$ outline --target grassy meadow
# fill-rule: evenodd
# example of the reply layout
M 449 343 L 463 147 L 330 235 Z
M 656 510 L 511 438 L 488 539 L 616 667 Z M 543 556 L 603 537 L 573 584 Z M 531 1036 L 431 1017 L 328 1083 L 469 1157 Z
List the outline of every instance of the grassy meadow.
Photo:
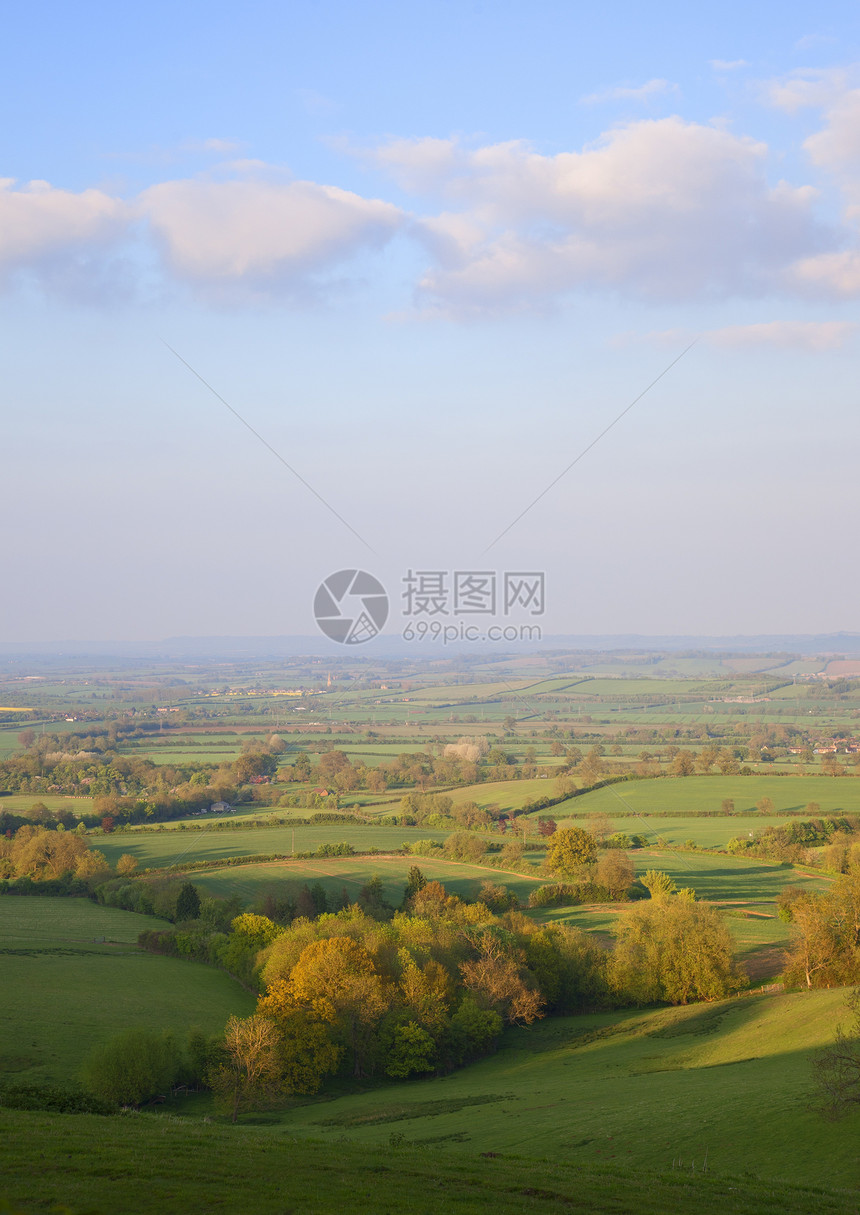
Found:
M 397 1131 L 410 1145 L 436 1144 L 471 1153 L 500 1152 L 528 1159 L 547 1157 L 586 1167 L 613 1162 L 628 1169 L 670 1169 L 674 1160 L 701 1168 L 707 1151 L 709 1170 L 716 1175 L 736 1174 L 846 1188 L 860 1186 L 860 1162 L 856 1149 L 860 1127 L 860 1109 L 842 1124 L 825 1123 L 812 1107 L 810 1055 L 830 1040 L 835 1026 L 846 1014 L 843 990 L 741 998 L 708 1005 L 553 1019 L 508 1032 L 497 1055 L 441 1080 L 425 1080 L 299 1106 L 272 1123 L 272 1133 L 380 1147 Z
M 342 1215 L 349 1212 L 378 1212 L 382 1215 L 477 1215 L 491 1210 L 496 1215 L 815 1215 L 856 1215 L 856 1192 L 825 1186 L 696 1172 L 686 1167 L 660 1171 L 652 1164 L 637 1168 L 616 1160 L 596 1164 L 569 1160 L 566 1154 L 479 1157 L 430 1140 L 417 1147 L 394 1140 L 353 1145 L 341 1134 L 335 1143 L 296 1139 L 250 1127 L 230 1128 L 167 1116 L 130 1116 L 112 1121 L 106 1134 L 105 1120 L 91 1116 L 53 1116 L 0 1110 L 0 1128 L 5 1150 L 0 1170 L 0 1191 L 8 1197 L 10 1215 L 32 1215 L 51 1210 L 70 1215 L 103 1215 L 118 1211 L 157 1215 L 173 1211 L 246 1215 Z
M 629 781 L 603 787 L 566 801 L 539 813 L 550 814 L 558 821 L 567 816 L 580 816 L 595 812 L 606 813 L 610 818 L 631 810 L 646 817 L 650 814 L 668 814 L 683 817 L 685 813 L 706 811 L 719 816 L 723 799 L 734 800 L 736 814 L 747 814 L 759 821 L 761 817 L 755 806 L 760 799 L 768 797 L 773 801 L 775 815 L 803 814 L 809 802 L 819 803 L 821 815 L 848 813 L 860 815 L 860 780 L 852 776 L 839 777 L 786 775 L 778 776 L 756 774 L 748 776 L 708 776 L 666 777 Z M 635 820 L 628 818 L 630 832 L 636 832 Z M 725 818 L 729 828 L 736 820 L 733 816 Z M 654 828 L 660 831 L 660 819 Z
M 0 811 L 4 810 L 19 814 L 25 814 L 33 805 L 42 804 L 52 811 L 67 810 L 78 816 L 91 813 L 93 799 L 85 796 L 65 796 L 54 794 L 13 793 L 0 798 Z
M 393 906 L 400 906 L 410 867 L 417 864 L 428 879 L 441 881 L 450 892 L 472 900 L 477 895 L 483 881 L 490 880 L 504 884 L 515 892 L 523 903 L 527 902 L 530 891 L 547 880 L 537 874 L 531 877 L 494 868 L 432 857 L 389 856 L 317 858 L 250 864 L 196 872 L 188 875 L 199 889 L 222 896 L 238 895 L 247 905 L 284 882 L 309 883 L 319 882 L 330 896 L 339 896 L 345 887 L 351 898 L 356 898 L 362 886 L 377 875 L 382 881 L 386 897 Z
M 87 900 L 7 896 L 0 899 L 0 1072 L 5 1080 L 21 1083 L 74 1083 L 83 1059 L 92 1048 L 125 1028 L 141 1026 L 154 1029 L 169 1029 L 183 1037 L 192 1026 L 214 1034 L 221 1030 L 230 1014 L 246 1015 L 253 1010 L 254 999 L 226 974 L 205 966 L 140 952 L 134 943 L 141 930 L 170 926 L 161 920 L 96 905 Z
M 137 831 L 131 830 L 93 837 L 92 841 L 112 865 L 125 853 L 134 856 L 141 868 L 158 868 L 196 860 L 214 860 L 262 854 L 290 855 L 294 849 L 298 852 L 315 851 L 321 844 L 347 842 L 357 849 L 376 848 L 382 851 L 399 849 L 403 844 L 423 839 L 443 841 L 450 832 L 426 828 L 357 826 L 346 823 L 291 827 L 288 821 L 277 827 L 242 828 L 232 826 L 232 820 L 215 819 L 194 830 Z M 217 822 L 231 822 L 229 827 L 217 828 Z

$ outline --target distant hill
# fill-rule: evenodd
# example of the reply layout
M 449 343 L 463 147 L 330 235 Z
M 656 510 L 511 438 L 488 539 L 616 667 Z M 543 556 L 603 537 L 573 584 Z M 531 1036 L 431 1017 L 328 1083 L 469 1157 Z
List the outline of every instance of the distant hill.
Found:
M 454 647 L 423 641 L 420 648 L 403 640 L 399 635 L 381 635 L 365 645 L 345 647 L 316 635 L 174 637 L 156 641 L 71 640 L 38 642 L 0 642 L 0 658 L 55 657 L 163 660 L 194 659 L 248 660 L 256 658 L 333 657 L 355 660 L 405 656 L 419 661 L 426 656 L 453 655 Z M 537 642 L 520 642 L 510 646 L 473 644 L 461 646 L 471 654 L 488 651 L 496 655 L 547 652 L 698 653 L 789 655 L 860 655 L 860 631 L 817 634 L 771 634 L 710 636 L 704 635 L 588 634 L 550 635 Z

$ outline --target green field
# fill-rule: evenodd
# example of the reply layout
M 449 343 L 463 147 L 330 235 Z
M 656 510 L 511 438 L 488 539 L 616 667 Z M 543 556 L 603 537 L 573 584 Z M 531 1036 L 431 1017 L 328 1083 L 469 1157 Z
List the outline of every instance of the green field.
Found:
M 660 813 L 683 815 L 692 811 L 707 811 L 719 814 L 723 799 L 733 799 L 736 812 L 746 812 L 758 817 L 755 807 L 760 798 L 768 797 L 773 801 L 776 814 L 802 813 L 809 802 L 819 803 L 821 815 L 840 813 L 860 814 L 860 779 L 849 776 L 835 778 L 824 776 L 756 776 L 709 776 L 667 777 L 628 781 L 594 790 L 536 814 L 548 814 L 559 820 L 569 814 L 577 816 L 599 811 L 613 817 L 631 810 L 644 816 Z M 628 819 L 630 832 L 637 832 L 636 819 Z M 728 816 L 724 821 L 730 826 L 736 819 Z M 655 821 L 655 830 L 660 832 L 660 819 Z
M 0 1111 L 0 1132 L 5 1146 L 0 1185 L 12 1204 L 11 1215 L 30 1215 L 51 1210 L 71 1215 L 164 1215 L 168 1213 L 243 1215 L 351 1215 L 358 1212 L 385 1215 L 486 1215 L 768 1215 L 857 1215 L 857 1192 L 819 1186 L 697 1172 L 688 1167 L 659 1171 L 656 1165 L 634 1166 L 615 1156 L 604 1163 L 582 1162 L 543 1148 L 528 1155 L 485 1158 L 456 1149 L 431 1132 L 418 1147 L 390 1140 L 398 1124 L 380 1144 L 351 1144 L 339 1135 L 336 1144 L 303 1141 L 299 1152 L 293 1139 L 253 1127 L 228 1128 L 166 1116 L 145 1115 L 114 1120 L 108 1126 L 98 1117 Z
M 0 757 L 4 757 L 22 748 L 18 740 L 18 736 L 21 731 L 27 728 L 27 724 L 23 723 L 17 725 L 0 728 Z M 24 714 L 20 715 L 23 719 Z
M 827 1123 L 811 1109 L 810 1053 L 828 1042 L 844 1010 L 844 990 L 729 1000 L 714 1005 L 547 1020 L 527 1029 L 509 1031 L 498 1055 L 442 1080 L 421 1081 L 299 1108 L 283 1116 L 282 1129 L 290 1135 L 381 1146 L 397 1130 L 412 1144 L 448 1142 L 472 1153 L 494 1151 L 525 1157 L 547 1156 L 585 1165 L 615 1160 L 630 1168 L 670 1168 L 674 1159 L 701 1167 L 707 1151 L 709 1169 L 716 1174 L 742 1174 L 845 1187 L 860 1185 L 860 1163 L 856 1149 L 860 1127 L 860 1110 L 839 1126 Z
M 450 892 L 474 900 L 483 881 L 488 880 L 503 884 L 514 891 L 523 902 L 527 901 L 529 892 L 547 879 L 537 876 L 533 878 L 488 867 L 463 863 L 432 857 L 378 856 L 380 857 L 334 858 L 270 862 L 194 872 L 188 875 L 195 885 L 206 891 L 223 896 L 235 894 L 248 903 L 285 881 L 304 883 L 320 882 L 329 894 L 339 895 L 344 887 L 352 898 L 356 898 L 362 886 L 376 875 L 382 880 L 387 899 L 395 906 L 400 906 L 409 868 L 417 864 L 428 879 L 441 881 Z
M 652 847 L 662 840 L 669 846 L 679 847 L 691 839 L 697 848 L 725 848 L 732 838 L 749 838 L 769 827 L 783 826 L 788 820 L 785 815 L 740 815 L 704 817 L 651 817 L 644 813 L 635 817 L 614 815 L 610 806 L 606 812 L 614 830 L 631 836 L 638 835 Z M 561 827 L 572 826 L 588 827 L 588 821 L 580 815 L 574 818 L 564 818 L 563 807 L 557 807 L 556 823 Z
M 668 873 L 679 888 L 693 887 L 698 897 L 721 907 L 735 944 L 738 959 L 749 971 L 754 983 L 774 978 L 784 968 L 783 951 L 791 939 L 790 927 L 778 918 L 776 898 L 786 885 L 796 885 L 814 890 L 827 889 L 829 878 L 808 875 L 793 868 L 758 860 L 651 849 L 631 853 L 638 877 L 651 868 Z M 632 904 L 610 906 L 588 906 L 542 910 L 540 918 L 567 923 L 598 936 L 601 941 L 608 943 L 620 916 L 627 914 Z
M 529 799 L 555 795 L 554 779 L 550 777 L 509 781 L 485 782 L 452 789 L 449 794 L 456 805 L 470 800 L 483 807 L 496 804 L 501 811 L 519 810 Z M 547 815 L 553 811 L 543 811 Z
M 91 813 L 93 798 L 81 796 L 64 796 L 53 794 L 26 794 L 14 793 L 0 798 L 0 811 L 6 810 L 18 814 L 24 814 L 32 807 L 37 804 L 42 804 L 52 811 L 63 809 L 79 816 Z
M 208 748 L 204 749 L 196 746 L 168 748 L 164 747 L 144 748 L 132 750 L 121 749 L 120 754 L 133 755 L 150 760 L 156 764 L 172 765 L 195 764 L 215 764 L 228 763 L 237 758 L 242 749 L 237 745 L 236 747 Z
M 94 847 L 103 852 L 112 866 L 125 852 L 135 857 L 141 868 L 157 868 L 195 860 L 213 860 L 261 854 L 291 855 L 292 851 L 303 852 L 316 850 L 321 844 L 347 842 L 357 849 L 376 847 L 381 850 L 396 850 L 406 843 L 422 839 L 444 840 L 449 833 L 428 828 L 358 827 L 347 823 L 292 827 L 230 828 L 211 827 L 207 830 L 124 831 L 90 837 Z
M 171 1029 L 183 1038 L 192 1025 L 212 1034 L 221 1030 L 229 1014 L 247 1015 L 253 1008 L 253 998 L 225 973 L 200 965 L 140 952 L 133 944 L 141 930 L 170 926 L 159 920 L 92 904 L 89 900 L 5 896 L 0 900 L 0 1072 L 5 1078 L 24 1083 L 74 1083 L 84 1056 L 98 1043 L 130 1026 Z
M 638 875 L 657 868 L 719 909 L 750 982 L 741 997 L 717 1003 L 553 1018 L 504 1033 L 496 1054 L 450 1075 L 404 1082 L 334 1077 L 316 1097 L 292 1097 L 231 1127 L 214 1114 L 208 1092 L 172 1097 L 158 1111 L 105 1119 L 0 1111 L 0 1210 L 81 1215 L 222 1211 L 229 1215 L 480 1212 L 621 1215 L 784 1215 L 860 1211 L 860 1109 L 840 1124 L 827 1123 L 813 1109 L 811 1059 L 847 1017 L 842 989 L 782 993 L 778 981 L 794 929 L 777 916 L 777 898 L 788 884 L 825 891 L 835 879 L 826 873 L 720 852 L 730 840 L 809 815 L 860 814 L 860 767 L 837 779 L 821 775 L 821 755 L 802 777 L 800 757 L 783 756 L 773 765 L 751 761 L 755 775 L 629 780 L 532 813 L 515 824 L 529 849 L 514 871 L 399 852 L 417 840 L 445 841 L 447 829 L 377 827 L 411 789 L 345 792 L 341 807 L 360 805 L 372 822 L 291 826 L 314 811 L 242 802 L 236 812 L 88 836 L 113 866 L 124 852 L 137 858 L 141 882 L 193 882 L 201 894 L 234 895 L 248 908 L 267 894 L 294 895 L 302 882 L 354 899 L 373 876 L 397 908 L 412 865 L 469 900 L 485 881 L 507 885 L 525 905 L 543 875 L 544 852 L 526 832 L 540 814 L 583 827 L 594 812 L 646 845 L 630 852 Z M 273 801 L 314 787 L 285 780 L 299 750 L 316 763 L 333 748 L 370 767 L 419 751 L 440 757 L 447 742 L 480 735 L 524 764 L 528 749 L 537 756 L 536 778 L 444 788 L 425 778 L 415 789 L 510 812 L 556 792 L 557 751 L 602 745 L 609 771 L 630 771 L 644 750 L 666 760 L 668 749 L 745 748 L 860 744 L 860 682 L 831 686 L 801 678 L 827 660 L 786 655 L 616 652 L 537 654 L 457 661 L 297 659 L 143 664 L 26 661 L 26 689 L 55 755 L 116 723 L 122 754 L 165 765 L 218 764 L 279 732 L 285 743 L 274 784 L 240 791 Z M 140 931 L 169 925 L 83 900 L 0 896 L 0 1082 L 73 1084 L 90 1047 L 130 1025 L 219 1033 L 229 1015 L 252 1012 L 254 996 L 216 968 L 142 952 L 134 944 Z M 580 927 L 608 949 L 634 902 L 527 910 L 530 919 Z M 35 803 L 91 814 L 92 799 L 61 796 L 58 788 L 86 788 L 47 761 L 29 785 L 52 790 L 0 798 L 0 809 L 25 814 Z M 331 858 L 293 856 L 341 841 L 378 855 Z M 23 721 L 0 729 L 0 759 L 16 748 Z M 300 703 L 254 692 L 272 687 L 315 690 Z M 147 799 L 180 789 L 181 777 L 149 781 Z M 120 770 L 92 788 L 130 789 Z M 755 810 L 762 796 L 774 801 L 773 815 Z M 8 786 L 23 782 L 10 765 Z

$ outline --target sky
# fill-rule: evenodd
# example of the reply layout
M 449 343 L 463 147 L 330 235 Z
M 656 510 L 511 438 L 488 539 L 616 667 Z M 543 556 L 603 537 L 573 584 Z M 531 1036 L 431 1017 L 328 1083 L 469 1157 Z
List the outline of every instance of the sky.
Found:
M 405 595 L 412 574 L 446 575 L 434 619 L 451 626 L 540 624 L 546 635 L 808 633 L 860 630 L 857 473 L 860 438 L 860 18 L 849 3 L 725 3 L 713 10 L 680 3 L 371 2 L 59 4 L 8 6 L 0 55 L 0 366 L 2 405 L 0 642 L 139 641 L 178 636 L 315 635 L 334 652 L 314 621 L 315 590 L 334 571 L 361 568 L 379 579 L 390 597 L 386 632 L 395 636 L 422 615 Z M 456 610 L 455 573 L 496 577 L 494 615 Z M 506 573 L 544 574 L 543 612 L 502 601 Z

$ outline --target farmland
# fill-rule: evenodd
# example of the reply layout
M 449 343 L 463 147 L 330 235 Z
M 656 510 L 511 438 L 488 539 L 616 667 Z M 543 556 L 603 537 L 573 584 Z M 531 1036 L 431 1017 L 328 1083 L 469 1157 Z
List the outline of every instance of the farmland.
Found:
M 291 828 L 287 819 L 283 825 L 242 830 L 240 825 L 218 828 L 197 825 L 196 830 L 134 831 L 115 833 L 98 839 L 98 847 L 114 865 L 121 854 L 130 854 L 144 867 L 158 868 L 195 860 L 214 860 L 271 853 L 286 856 L 295 851 L 302 852 L 316 850 L 321 844 L 347 842 L 357 850 L 375 848 L 381 851 L 398 849 L 404 844 L 423 839 L 444 840 L 448 832 L 427 828 L 354 826 L 350 824 L 300 826 Z
M 237 894 L 243 903 L 251 904 L 265 890 L 276 889 L 280 883 L 320 883 L 330 896 L 338 896 L 344 887 L 354 897 L 371 878 L 378 876 L 382 881 L 386 897 L 394 907 L 400 904 L 409 869 L 418 862 L 427 879 L 441 881 L 451 892 L 473 900 L 485 880 L 502 882 L 523 901 L 527 902 L 530 891 L 546 879 L 536 873 L 534 877 L 487 867 L 433 857 L 380 856 L 376 857 L 310 859 L 234 866 L 192 874 L 195 884 L 210 892 L 225 896 Z
M 557 819 L 597 812 L 605 813 L 612 817 L 631 811 L 642 816 L 676 814 L 680 817 L 686 812 L 719 814 L 724 799 L 734 801 L 734 812 L 761 818 L 755 804 L 764 797 L 771 798 L 775 815 L 802 814 L 809 803 L 817 803 L 820 814 L 860 814 L 860 780 L 849 779 L 837 780 L 820 776 L 803 776 L 771 777 L 757 775 L 726 777 L 720 775 L 638 780 L 597 789 L 553 807 L 552 813 Z M 729 817 L 726 821 L 730 826 L 738 820 Z M 657 829 L 663 830 L 662 818 Z
M 490 661 L 465 672 L 414 665 L 375 676 L 346 662 L 323 676 L 313 663 L 266 669 L 185 673 L 125 669 L 120 676 L 50 679 L 26 689 L 38 730 L 7 727 L 0 746 L 7 787 L 0 804 L 13 834 L 23 819 L 50 825 L 54 815 L 106 858 L 111 878 L 122 856 L 137 862 L 123 890 L 148 891 L 166 916 L 189 881 L 208 906 L 255 909 L 325 892 L 330 907 L 362 898 L 375 877 L 389 906 L 400 907 L 411 868 L 470 902 L 489 881 L 517 895 L 528 924 L 570 924 L 610 951 L 634 901 L 528 908 L 530 894 L 548 881 L 540 820 L 641 837 L 628 853 L 638 877 L 656 869 L 718 911 L 746 975 L 740 997 L 708 1004 L 590 1012 L 505 1030 L 497 1053 L 449 1075 L 403 1081 L 335 1077 L 317 1097 L 293 1097 L 230 1128 L 215 1122 L 208 1093 L 167 1099 L 168 1118 L 118 1119 L 104 1158 L 108 1172 L 155 1134 L 175 1139 L 173 1195 L 187 1195 L 193 1153 L 208 1154 L 207 1175 L 244 1177 L 244 1189 L 222 1177 L 220 1210 L 282 1210 L 289 1187 L 313 1164 L 320 1204 L 310 1209 L 297 1188 L 290 1209 L 328 1210 L 343 1202 L 341 1174 L 328 1174 L 333 1145 L 354 1173 L 349 1192 L 389 1185 L 391 1210 L 438 1209 L 440 1195 L 399 1192 L 400 1176 L 446 1178 L 445 1209 L 624 1210 L 668 1210 L 683 1183 L 680 1211 L 849 1210 L 860 1182 L 851 1146 L 857 1115 L 836 1130 L 813 1109 L 810 1061 L 845 1013 L 845 990 L 780 991 L 778 982 L 794 929 L 776 913 L 783 890 L 828 891 L 837 875 L 823 863 L 821 842 L 841 824 L 847 849 L 860 803 L 860 691 L 852 680 L 812 678 L 800 657 L 787 672 L 766 657 L 708 658 L 628 655 Z M 2 1081 L 74 1084 L 85 1052 L 128 1025 L 219 1034 L 229 1015 L 251 1013 L 255 997 L 221 969 L 138 949 L 138 933 L 171 924 L 81 899 L 0 897 L 0 982 L 4 991 Z M 9 1195 L 110 1207 L 111 1184 L 84 1161 L 87 1118 L 17 1113 L 15 1126 L 52 1127 L 67 1145 L 69 1194 L 49 1170 L 33 1185 L 13 1177 Z M 777 859 L 725 853 L 729 839 L 756 840 L 766 829 L 810 819 L 819 822 L 819 844 Z M 455 829 L 478 848 L 466 861 L 444 846 Z M 273 1184 L 288 1144 L 292 1179 Z M 398 1153 L 397 1179 L 371 1170 Z M 230 802 L 232 813 L 210 813 L 216 799 Z M 324 855 L 346 843 L 356 855 Z

